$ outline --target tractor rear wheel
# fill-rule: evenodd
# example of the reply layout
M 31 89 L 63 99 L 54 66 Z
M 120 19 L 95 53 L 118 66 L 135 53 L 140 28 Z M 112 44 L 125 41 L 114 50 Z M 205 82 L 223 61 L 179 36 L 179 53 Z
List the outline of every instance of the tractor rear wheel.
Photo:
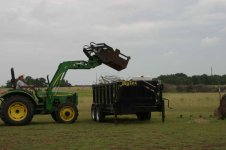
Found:
M 33 117 L 34 111 L 33 105 L 30 100 L 26 97 L 19 95 L 15 95 L 5 99 L 2 104 L 1 115 L 3 120 L 5 124 L 10 125 L 25 125 L 30 123 Z
M 54 117 L 56 119 L 55 121 L 59 123 L 73 123 L 77 120 L 78 114 L 78 110 L 75 104 L 71 103 L 63 103 L 65 104 L 60 104 L 58 107 Z

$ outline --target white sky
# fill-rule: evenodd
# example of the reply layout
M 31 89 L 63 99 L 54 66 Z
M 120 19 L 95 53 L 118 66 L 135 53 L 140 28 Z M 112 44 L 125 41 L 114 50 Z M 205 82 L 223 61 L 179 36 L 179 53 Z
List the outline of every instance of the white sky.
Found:
M 127 78 L 142 75 L 156 77 L 162 74 L 169 74 L 182 72 L 191 75 L 210 74 L 211 65 L 215 74 L 226 74 L 226 0 L 119 0 L 0 0 L 0 56 L 1 72 L 0 85 L 6 84 L 6 80 L 10 79 L 10 68 L 14 66 L 17 75 L 21 73 L 35 78 L 40 77 L 44 77 L 48 74 L 52 77 L 56 70 L 59 63 L 71 60 L 88 60 L 82 51 L 82 46 L 92 42 L 101 43 L 103 42 L 115 48 L 120 49 L 122 53 L 131 56 L 131 60 L 128 66 L 124 71 L 118 72 L 104 65 L 91 70 L 71 70 L 65 78 L 74 84 L 91 84 L 96 80 L 96 76 L 105 75 L 115 75 Z

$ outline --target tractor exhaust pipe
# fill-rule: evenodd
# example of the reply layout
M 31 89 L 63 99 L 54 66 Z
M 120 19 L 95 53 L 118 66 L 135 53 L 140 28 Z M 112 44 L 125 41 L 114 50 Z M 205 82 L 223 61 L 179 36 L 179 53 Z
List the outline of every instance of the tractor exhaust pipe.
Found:
M 11 80 L 12 88 L 15 89 L 16 89 L 16 81 L 15 77 L 14 68 L 12 66 L 11 71 Z

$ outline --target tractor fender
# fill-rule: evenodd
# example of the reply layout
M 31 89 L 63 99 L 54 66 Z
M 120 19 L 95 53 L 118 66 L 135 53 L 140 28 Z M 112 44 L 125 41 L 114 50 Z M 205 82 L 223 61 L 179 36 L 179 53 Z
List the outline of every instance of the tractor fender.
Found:
M 31 92 L 25 90 L 15 89 L 14 90 L 10 90 L 0 96 L 0 99 L 3 101 L 7 99 L 7 98 L 12 96 L 15 95 L 19 95 L 27 97 L 34 105 L 35 107 L 37 105 L 35 99 L 35 98 Z

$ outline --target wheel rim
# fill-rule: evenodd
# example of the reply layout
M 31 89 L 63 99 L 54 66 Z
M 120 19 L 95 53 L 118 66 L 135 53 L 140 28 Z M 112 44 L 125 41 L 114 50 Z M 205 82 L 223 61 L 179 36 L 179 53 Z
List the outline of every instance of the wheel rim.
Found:
M 75 111 L 72 107 L 68 106 L 64 106 L 66 107 L 61 108 L 60 112 L 60 116 L 63 121 L 68 122 L 72 120 L 73 120 L 73 119 L 75 116 Z
M 8 115 L 12 120 L 16 121 L 20 121 L 26 118 L 28 111 L 27 107 L 24 103 L 20 102 L 16 102 L 12 103 L 9 107 L 8 111 Z

